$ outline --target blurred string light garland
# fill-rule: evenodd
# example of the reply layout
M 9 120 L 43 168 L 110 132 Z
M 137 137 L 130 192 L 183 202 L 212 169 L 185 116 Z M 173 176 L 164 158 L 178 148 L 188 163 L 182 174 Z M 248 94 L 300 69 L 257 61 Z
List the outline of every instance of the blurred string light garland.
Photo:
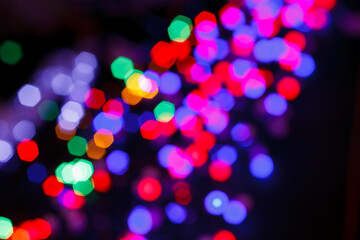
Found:
M 335 0 L 245 0 L 243 4 L 226 4 L 219 11 L 218 18 L 212 13 L 203 10 L 195 19 L 194 24 L 190 18 L 180 15 L 171 22 L 168 28 L 169 41 L 160 41 L 150 50 L 151 62 L 145 71 L 136 69 L 131 59 L 121 56 L 112 61 L 110 69 L 114 78 L 124 81 L 125 87 L 119 97 L 107 99 L 107 92 L 90 87 L 98 71 L 98 61 L 92 53 L 83 52 L 71 58 L 73 62 L 71 67 L 51 66 L 42 70 L 35 83 L 22 86 L 19 90 L 14 104 L 18 114 L 12 114 L 7 121 L 1 120 L 0 161 L 2 168 L 6 168 L 6 164 L 16 153 L 21 160 L 31 162 L 27 170 L 29 181 L 41 184 L 45 195 L 56 199 L 60 208 L 74 210 L 81 209 L 87 202 L 86 196 L 95 191 L 102 193 L 108 192 L 114 183 L 111 175 L 125 175 L 131 162 L 136 160 L 123 149 L 111 149 L 112 145 L 121 139 L 126 142 L 127 134 L 139 134 L 144 138 L 153 142 L 159 166 L 167 170 L 170 177 L 177 180 L 170 191 L 173 197 L 163 196 L 166 184 L 158 174 L 150 171 L 135 182 L 134 197 L 142 199 L 142 204 L 135 206 L 126 217 L 128 231 L 119 233 L 122 240 L 146 239 L 145 235 L 162 225 L 163 219 L 146 203 L 156 201 L 160 198 L 167 203 L 162 211 L 171 223 L 181 224 L 187 220 L 191 211 L 189 205 L 193 198 L 189 176 L 197 173 L 197 168 L 206 167 L 211 180 L 218 182 L 227 182 L 234 173 L 233 167 L 239 159 L 238 151 L 248 151 L 249 161 L 249 171 L 255 178 L 264 179 L 270 177 L 277 165 L 257 138 L 255 124 L 248 122 L 238 122 L 232 115 L 240 111 L 236 104 L 238 99 L 252 99 L 255 110 L 255 117 L 262 120 L 272 135 L 279 137 L 286 135 L 289 103 L 299 95 L 304 82 L 315 70 L 315 62 L 311 55 L 305 52 L 308 32 L 326 27 L 329 21 L 329 11 L 335 6 Z M 225 222 L 231 225 L 237 225 L 243 222 L 251 209 L 251 202 L 242 200 L 231 194 L 213 188 L 203 199 L 201 207 L 197 206 L 198 214 L 208 214 L 222 217 Z M 40 121 L 57 121 L 55 132 L 58 139 L 67 141 L 68 152 L 74 157 L 69 161 L 63 162 L 53 171 L 35 160 L 41 156 L 42 147 L 33 139 Z M 51 220 L 38 219 L 25 221 L 15 228 L 7 217 L 0 217 L 0 239 L 47 239 L 51 233 Z M 22 57 L 21 47 L 16 42 L 6 41 L 0 47 L 0 59 L 7 64 L 16 64 Z M 237 239 L 232 232 L 222 229 L 211 235 L 213 240 Z M 147 100 L 146 109 L 140 114 L 131 111 Z M 174 140 L 177 133 L 187 140 L 182 143 Z M 56 95 L 64 98 L 64 103 L 60 108 Z M 14 122 L 12 134 L 8 134 L 9 124 Z M 224 139 L 232 139 L 231 143 L 222 144 Z M 199 213 L 204 208 L 208 213 Z

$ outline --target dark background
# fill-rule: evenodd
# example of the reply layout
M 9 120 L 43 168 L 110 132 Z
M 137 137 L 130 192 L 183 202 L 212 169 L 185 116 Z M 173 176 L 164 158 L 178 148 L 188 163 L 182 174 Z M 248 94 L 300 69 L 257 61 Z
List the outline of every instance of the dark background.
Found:
M 275 139 L 264 136 L 264 141 L 269 149 L 277 167 L 272 178 L 266 182 L 249 180 L 240 187 L 233 185 L 227 187 L 251 193 L 255 201 L 255 207 L 245 222 L 238 226 L 228 226 L 217 218 L 209 217 L 199 220 L 196 224 L 177 227 L 166 223 L 160 233 L 151 233 L 148 239 L 192 239 L 200 233 L 212 232 L 217 228 L 223 227 L 232 231 L 241 239 L 343 239 L 345 226 L 352 222 L 345 222 L 347 181 L 349 160 L 360 156 L 351 150 L 351 140 L 356 149 L 360 147 L 352 136 L 360 133 L 353 131 L 360 122 L 359 106 L 355 109 L 356 93 L 358 89 L 360 58 L 360 39 L 343 32 L 342 19 L 347 13 L 359 11 L 359 1 L 341 0 L 332 12 L 331 26 L 325 30 L 313 33 L 316 51 L 314 55 L 317 66 L 315 73 L 307 79 L 306 86 L 298 99 L 292 103 L 294 114 L 290 122 L 290 135 L 283 139 Z M 131 47 L 126 52 L 148 51 L 158 41 L 166 38 L 166 27 L 176 15 L 181 14 L 194 18 L 201 10 L 208 10 L 216 13 L 224 1 L 189 0 L 185 1 L 177 0 L 172 1 L 158 0 L 121 1 L 105 0 L 52 1 L 40 0 L 34 1 L 15 0 L 0 2 L 0 42 L 7 39 L 17 41 L 23 47 L 24 57 L 18 65 L 12 66 L 0 63 L 1 82 L 0 93 L 0 107 L 5 105 L 22 85 L 28 81 L 42 60 L 49 52 L 61 48 L 71 48 L 77 52 L 84 50 L 92 52 L 98 57 L 104 74 L 109 74 L 108 64 L 113 55 L 109 46 L 114 41 L 114 35 L 122 36 L 115 40 L 126 43 Z M 15 224 L 27 219 L 38 217 L 53 211 L 49 199 L 42 195 L 40 186 L 28 182 L 25 167 L 21 167 L 14 173 L 0 173 L 0 215 L 10 216 Z M 85 209 L 93 219 L 99 211 L 113 215 L 117 212 L 125 213 L 131 204 L 129 199 L 123 199 L 124 194 L 130 196 L 130 189 L 126 189 L 120 198 L 113 192 L 99 200 L 104 206 L 108 203 L 108 207 L 98 207 L 94 210 Z M 101 236 L 94 234 L 94 230 L 90 227 L 82 237 L 71 237 L 66 230 L 54 239 L 107 239 L 112 239 L 123 227 Z M 166 21 L 155 21 L 159 27 L 149 33 L 146 23 L 152 20 L 154 15 L 161 16 Z M 140 58 L 134 53 L 135 62 L 146 66 L 150 56 Z M 36 138 L 55 138 L 44 130 Z M 194 185 L 201 188 L 207 181 L 196 180 Z M 114 199 L 121 201 L 122 207 L 115 206 Z M 66 149 L 65 143 L 57 143 L 60 149 Z M 124 224 L 119 220 L 110 220 L 114 223 Z M 350 211 L 358 211 L 357 207 L 350 207 Z M 132 152 L 134 147 L 128 146 Z

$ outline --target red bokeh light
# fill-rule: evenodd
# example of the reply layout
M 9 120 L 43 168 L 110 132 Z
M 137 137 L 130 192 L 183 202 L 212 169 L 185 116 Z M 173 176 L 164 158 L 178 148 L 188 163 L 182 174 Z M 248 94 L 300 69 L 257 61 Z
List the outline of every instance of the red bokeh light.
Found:
M 23 140 L 17 145 L 17 151 L 20 159 L 24 161 L 28 161 L 31 162 L 35 160 L 35 159 L 39 154 L 39 150 L 37 145 L 35 141 L 27 139 Z
M 206 131 L 203 131 L 195 138 L 194 143 L 196 146 L 205 150 L 209 150 L 215 145 L 216 139 L 214 135 Z
M 222 82 L 220 77 L 214 74 L 213 74 L 209 76 L 206 81 L 200 83 L 199 86 L 201 91 L 208 96 L 212 96 L 217 94 L 220 90 L 222 86 Z
M 174 46 L 166 42 L 162 41 L 160 41 L 153 47 L 150 53 L 151 55 L 152 61 L 160 67 L 165 68 L 169 68 L 175 63 L 177 54 L 175 49 Z
M 284 40 L 285 40 L 290 43 L 292 43 L 296 45 L 302 50 L 305 48 L 306 44 L 306 40 L 305 36 L 301 33 L 297 31 L 290 31 L 284 36 Z
M 278 82 L 276 88 L 277 92 L 288 100 L 293 100 L 298 97 L 299 93 L 300 95 L 301 88 L 299 83 L 295 78 L 289 77 L 284 77 Z
M 103 108 L 103 112 L 106 113 L 114 115 L 119 117 L 123 115 L 124 110 L 123 108 L 123 104 L 119 101 L 114 99 L 110 99 L 104 104 Z
M 99 192 L 107 192 L 110 190 L 111 186 L 111 179 L 109 174 L 106 170 L 100 169 L 96 169 L 98 170 L 95 170 L 92 177 L 94 184 L 94 189 Z
M 142 137 L 149 140 L 153 140 L 159 137 L 160 133 L 159 125 L 158 121 L 153 120 L 149 120 L 144 123 L 143 124 L 140 128 L 140 130 Z
M 236 240 L 236 238 L 234 234 L 229 231 L 225 230 L 221 230 L 217 233 L 216 233 L 213 239 L 214 240 Z
M 217 23 L 216 16 L 212 13 L 205 11 L 200 12 L 196 17 L 195 20 L 195 24 L 196 26 L 200 24 L 203 21 L 208 21 L 212 22 L 216 24 Z
M 51 232 L 51 227 L 50 223 L 42 219 L 39 218 L 32 221 L 33 229 L 33 233 L 31 234 L 31 238 L 38 239 L 45 239 L 49 237 L 52 231 Z
M 314 5 L 316 7 L 324 9 L 329 11 L 334 8 L 335 4 L 336 4 L 336 0 L 315 0 Z
M 203 166 L 206 162 L 208 157 L 208 155 L 207 151 L 194 144 L 192 144 L 187 147 L 185 151 L 191 158 L 192 162 L 192 165 L 195 167 L 199 167 Z
M 220 161 L 216 160 L 209 165 L 209 174 L 212 179 L 219 182 L 223 182 L 229 179 L 232 174 L 232 166 L 222 161 Z
M 180 60 L 183 60 L 187 58 L 191 52 L 191 45 L 189 41 L 180 42 L 172 41 L 171 44 L 174 48 L 176 54 L 176 58 Z
M 104 92 L 100 90 L 95 88 L 91 88 L 84 96 L 86 106 L 89 108 L 96 109 L 98 109 L 103 105 L 105 101 L 105 97 Z
M 149 177 L 145 178 L 143 178 L 138 184 L 137 188 L 137 192 L 140 198 L 146 201 L 155 201 L 160 195 L 162 191 L 161 185 L 159 181 L 157 179 Z
M 174 118 L 167 122 L 159 122 L 159 126 L 158 127 L 160 130 L 161 131 L 160 134 L 164 136 L 172 136 L 177 130 L 177 129 Z
M 64 184 L 58 181 L 58 180 L 55 175 L 51 175 L 44 181 L 42 185 L 44 193 L 48 196 L 55 197 L 59 195 L 63 190 L 64 188 Z
M 175 183 L 172 188 L 175 196 L 175 200 L 178 204 L 185 205 L 189 204 L 191 202 L 192 198 L 192 197 L 189 184 L 185 182 L 180 181 L 176 183 Z

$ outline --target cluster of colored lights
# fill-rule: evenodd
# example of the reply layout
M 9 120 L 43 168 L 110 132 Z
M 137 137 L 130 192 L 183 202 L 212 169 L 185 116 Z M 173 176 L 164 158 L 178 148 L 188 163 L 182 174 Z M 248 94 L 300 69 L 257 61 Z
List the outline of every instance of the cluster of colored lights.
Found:
M 4 217 L 0 217 L 0 239 L 21 240 L 41 240 L 46 239 L 50 236 L 51 232 L 51 226 L 49 222 L 43 219 L 37 218 L 38 219 L 28 220 L 23 222 L 17 226 L 13 226 L 10 219 Z
M 122 233 L 122 240 L 146 239 L 145 235 L 160 227 L 164 220 L 152 204 L 167 202 L 161 211 L 172 224 L 181 224 L 189 220 L 194 207 L 190 176 L 205 168 L 210 180 L 221 183 L 230 181 L 237 169 L 236 165 L 242 160 L 239 153 L 246 153 L 248 157 L 248 172 L 258 180 L 269 178 L 274 172 L 274 162 L 258 138 L 256 124 L 239 120 L 236 116 L 249 101 L 253 105 L 255 114 L 274 136 L 281 136 L 287 129 L 275 127 L 279 120 L 286 123 L 289 101 L 295 100 L 300 94 L 304 78 L 309 77 L 315 70 L 315 60 L 306 52 L 307 32 L 324 28 L 329 22 L 329 11 L 335 6 L 335 0 L 285 0 L 246 0 L 241 4 L 227 4 L 220 9 L 218 18 L 212 13 L 203 11 L 195 18 L 194 25 L 190 18 L 180 15 L 171 22 L 168 28 L 169 42 L 163 41 L 156 43 L 150 51 L 151 61 L 146 71 L 138 70 L 131 59 L 121 56 L 112 61 L 110 68 L 113 77 L 123 82 L 125 86 L 118 97 L 110 97 L 106 91 L 90 87 L 97 69 L 97 60 L 93 54 L 83 52 L 76 56 L 71 68 L 46 69 L 43 77 L 50 79 L 43 88 L 34 84 L 26 84 L 18 91 L 16 103 L 25 108 L 37 108 L 37 115 L 32 121 L 22 119 L 17 122 L 12 131 L 18 157 L 29 164 L 27 171 L 28 178 L 31 182 L 41 184 L 44 194 L 57 200 L 59 207 L 69 210 L 80 210 L 86 205 L 87 197 L 94 192 L 107 193 L 115 183 L 114 177 L 125 175 L 136 160 L 130 153 L 118 146 L 118 142 L 127 141 L 129 135 L 140 136 L 150 142 L 160 166 L 168 171 L 166 176 L 159 174 L 160 169 L 149 170 L 134 181 L 134 198 L 140 202 L 126 215 L 128 232 Z M 51 174 L 45 165 L 35 161 L 41 154 L 42 146 L 35 141 L 36 127 L 34 123 L 39 118 L 45 121 L 56 121 L 55 132 L 58 139 L 67 141 L 67 150 L 73 161 L 60 163 Z M 245 221 L 250 209 L 247 203 L 220 190 L 213 190 L 203 197 L 202 206 L 210 215 L 221 216 L 225 222 L 231 225 L 237 225 Z M 42 219 L 35 219 L 14 227 L 9 219 L 0 216 L 0 239 L 46 239 L 51 233 L 50 223 Z M 9 64 L 16 64 L 22 57 L 21 48 L 11 41 L 0 46 L 0 59 Z M 4 164 L 12 158 L 15 152 L 11 141 L 0 140 L 0 163 Z M 213 240 L 232 240 L 237 238 L 231 231 L 221 229 L 212 235 Z M 46 94 L 47 90 L 67 100 L 61 106 Z M 170 188 L 166 180 L 169 176 L 174 181 Z M 230 39 L 221 38 L 221 32 Z M 15 53 L 10 58 L 9 50 Z M 141 102 L 146 103 L 144 111 Z

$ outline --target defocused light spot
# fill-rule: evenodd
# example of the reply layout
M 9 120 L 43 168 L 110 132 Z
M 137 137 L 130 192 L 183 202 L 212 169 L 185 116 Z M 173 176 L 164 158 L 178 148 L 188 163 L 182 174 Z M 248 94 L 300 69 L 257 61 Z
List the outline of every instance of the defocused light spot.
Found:
M 1 61 L 5 63 L 10 65 L 14 65 L 16 64 L 22 59 L 23 55 L 22 49 L 20 45 L 14 41 L 6 40 L 0 46 L 0 57 Z
M 73 189 L 76 195 L 83 196 L 85 196 L 89 194 L 93 191 L 94 188 L 94 184 L 92 180 L 90 179 L 89 179 L 85 181 L 79 181 L 73 184 Z
M 14 227 L 14 231 L 12 235 L 11 236 L 10 240 L 31 240 L 29 232 L 27 230 L 20 228 L 18 228 Z
M 17 151 L 20 159 L 24 161 L 28 161 L 31 162 L 35 160 L 35 159 L 39 154 L 39 150 L 37 145 L 35 141 L 26 139 L 24 140 L 22 140 L 17 146 Z
M 211 156 L 213 161 L 217 160 L 222 161 L 230 165 L 232 165 L 237 159 L 238 155 L 236 149 L 233 147 L 228 145 L 224 145 Z
M 114 77 L 119 79 L 124 80 L 128 77 L 129 77 L 134 68 L 133 62 L 128 58 L 120 56 L 112 62 L 111 67 L 111 71 Z
M 94 135 L 94 141 L 97 146 L 102 148 L 106 148 L 110 147 L 113 142 L 114 142 L 114 138 L 112 132 L 108 130 L 104 129 L 99 129 Z
M 88 146 L 87 153 L 88 157 L 92 158 L 93 159 L 101 159 L 106 153 L 106 149 L 100 147 L 96 145 L 94 139 L 92 139 L 88 141 Z
M 66 74 L 60 73 L 53 77 L 53 78 L 51 81 L 51 86 L 54 93 L 63 96 L 67 96 L 71 91 L 73 87 L 73 82 L 72 78 L 68 75 Z
M 160 195 L 162 190 L 160 182 L 157 179 L 148 177 L 143 179 L 138 183 L 137 187 L 137 191 L 140 198 L 147 201 L 155 201 Z
M 217 232 L 212 240 L 236 240 L 235 236 L 232 232 L 225 230 L 219 230 L 221 231 Z
M 86 153 L 87 149 L 87 140 L 82 137 L 78 136 L 74 136 L 67 144 L 68 149 L 69 153 L 75 156 L 82 156 Z
M 231 136 L 234 141 L 243 142 L 244 142 L 250 139 L 251 135 L 251 130 L 248 124 L 242 123 L 236 123 L 238 124 L 234 125 L 231 131 Z
M 21 104 L 28 107 L 33 107 L 38 104 L 41 98 L 41 96 L 40 92 L 38 88 L 34 86 L 29 84 L 26 84 L 17 92 L 18 98 Z
M 153 62 L 159 66 L 165 68 L 169 68 L 175 63 L 176 59 L 176 53 L 174 47 L 170 44 L 168 43 L 163 41 L 159 41 L 151 50 L 150 54 Z
M 230 224 L 235 225 L 239 224 L 244 221 L 247 215 L 247 210 L 245 206 L 242 202 L 234 200 L 231 200 L 227 205 L 224 212 L 223 213 L 223 217 L 226 222 Z
M 93 109 L 98 109 L 103 105 L 105 101 L 105 97 L 104 92 L 100 90 L 95 88 L 91 88 L 84 96 L 86 106 Z
M 2 140 L 0 140 L 0 150 L 1 148 L 0 155 L 0 163 L 4 163 L 10 160 L 14 153 L 13 152 L 13 147 L 9 142 Z
M 169 122 L 173 117 L 175 113 L 175 108 L 174 104 L 171 103 L 166 101 L 161 101 L 154 109 L 154 114 L 157 120 L 161 122 Z
M 229 200 L 228 196 L 223 192 L 218 190 L 214 190 L 207 194 L 207 195 L 204 200 L 205 209 L 211 214 L 214 215 L 222 215 L 225 210 L 228 204 Z
M 231 30 L 235 30 L 240 24 L 244 24 L 246 20 L 245 15 L 240 9 L 236 7 L 229 4 L 221 8 L 219 12 L 221 22 L 223 26 L 227 29 Z
M 258 178 L 266 178 L 270 176 L 273 171 L 274 167 L 273 161 L 272 160 L 268 155 L 262 154 L 258 154 L 252 158 L 250 162 L 249 168 L 252 175 Z
M 101 112 L 93 118 L 93 125 L 96 131 L 100 131 L 98 130 L 103 129 L 109 130 L 112 134 L 116 134 L 122 129 L 123 125 L 123 118 L 113 114 Z
M 315 68 L 315 62 L 313 58 L 309 55 L 305 53 L 302 53 L 301 56 L 300 64 L 296 67 L 294 71 L 293 71 L 295 76 L 302 77 L 304 78 L 309 76 L 314 72 Z
M 148 209 L 142 206 L 136 206 L 131 212 L 127 220 L 128 226 L 130 231 L 136 234 L 144 235 L 148 233 L 149 233 L 152 228 L 153 224 L 153 220 L 151 214 Z
M 219 182 L 224 182 L 228 180 L 231 177 L 232 173 L 232 168 L 230 164 L 221 160 L 214 160 L 209 166 L 209 174 L 212 179 Z
M 171 222 L 176 224 L 180 224 L 185 221 L 186 217 L 187 219 L 187 214 L 186 209 L 182 206 L 176 203 L 169 203 L 165 208 L 165 212 L 167 216 Z
M 277 83 L 276 88 L 278 93 L 288 100 L 292 100 L 296 99 L 299 94 L 300 94 L 301 88 L 299 83 L 295 78 L 289 77 L 284 77 Z
M 46 178 L 47 174 L 47 172 L 46 167 L 42 164 L 38 163 L 34 163 L 30 165 L 27 170 L 27 174 L 30 181 L 36 183 L 40 183 Z
M 183 42 L 187 39 L 188 39 L 191 33 L 192 27 L 192 23 L 190 19 L 190 18 L 180 15 L 179 15 L 173 19 L 168 28 L 168 33 L 171 40 L 178 42 Z
M 51 175 L 44 181 L 42 185 L 43 189 L 45 195 L 49 196 L 54 197 L 58 196 L 63 190 L 64 189 L 64 185 L 63 183 L 58 181 L 57 177 L 55 175 Z
M 11 220 L 5 217 L 0 217 L 0 238 L 3 239 L 8 239 L 13 233 L 13 226 Z
M 21 121 L 17 123 L 13 129 L 13 134 L 15 139 L 19 141 L 21 141 L 24 139 L 31 139 L 35 136 L 36 132 L 36 130 L 34 125 L 32 122 L 25 120 L 21 120 Z
M 83 206 L 84 206 L 86 200 L 85 199 L 83 196 L 80 196 L 74 193 L 74 191 L 70 190 L 64 190 L 58 197 L 59 203 L 66 208 L 69 209 L 75 210 L 80 208 Z
M 56 118 L 59 114 L 59 108 L 57 104 L 57 103 L 54 102 L 49 100 L 44 100 L 38 107 L 38 111 L 40 118 L 44 120 L 51 121 L 55 120 Z
M 110 190 L 111 186 L 111 179 L 109 174 L 108 171 L 101 169 L 96 169 L 92 177 L 94 185 L 94 189 L 99 192 L 107 192 Z
M 128 170 L 128 166 L 130 162 L 130 158 L 128 154 L 126 152 L 119 150 L 115 150 L 109 154 L 106 158 L 106 165 L 109 171 L 114 174 L 118 175 L 122 175 Z
M 280 116 L 284 114 L 286 112 L 287 108 L 287 102 L 284 97 L 276 93 L 272 93 L 265 97 L 265 98 L 263 102 L 264 107 L 267 113 L 274 116 Z

